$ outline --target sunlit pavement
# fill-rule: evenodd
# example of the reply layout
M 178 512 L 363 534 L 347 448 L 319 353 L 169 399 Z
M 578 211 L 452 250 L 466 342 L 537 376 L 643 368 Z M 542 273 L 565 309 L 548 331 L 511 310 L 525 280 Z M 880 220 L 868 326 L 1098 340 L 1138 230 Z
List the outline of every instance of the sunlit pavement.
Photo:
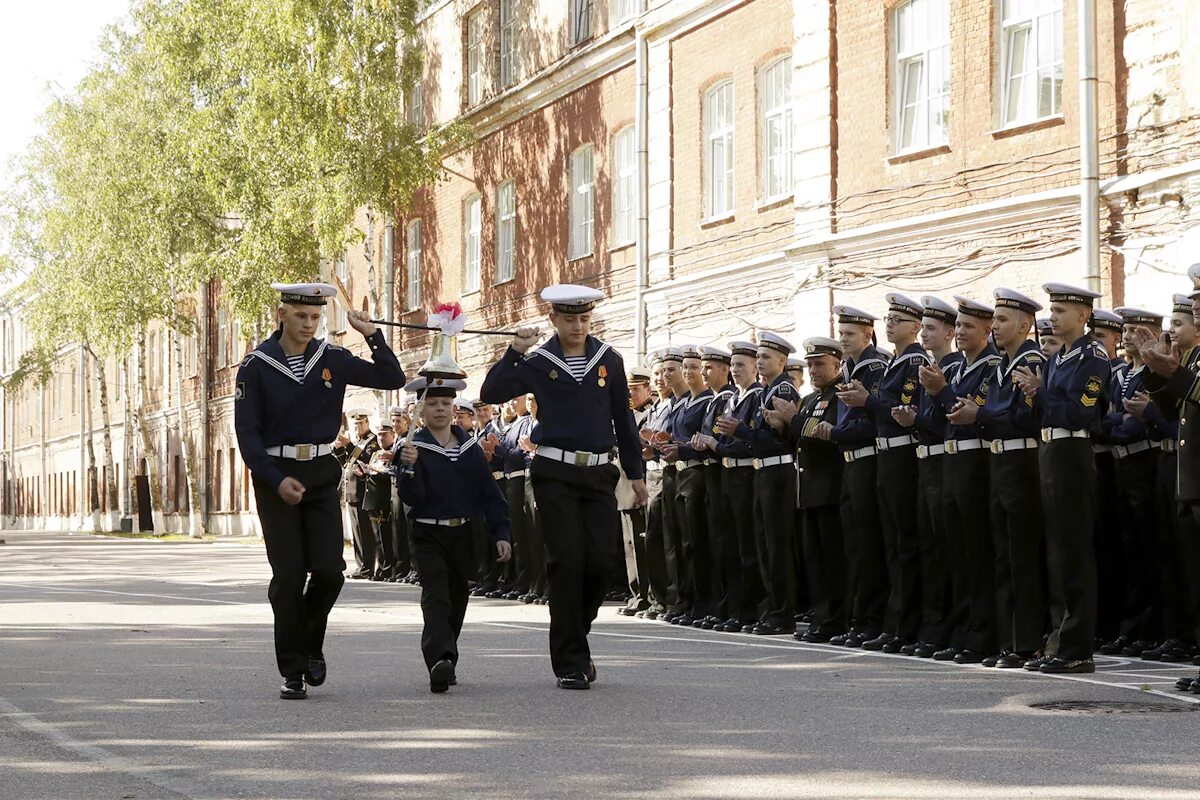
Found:
M 589 692 L 556 690 L 546 654 L 547 608 L 473 599 L 463 634 L 458 686 L 445 695 L 430 695 L 419 648 L 420 618 L 417 587 L 348 581 L 331 621 L 327 651 L 331 677 L 302 703 L 277 700 L 264 550 L 254 543 L 165 543 L 74 535 L 3 532 L 0 548 L 0 798 L 482 798 L 997 798 L 1200 798 L 1200 712 L 1200 696 L 1177 693 L 1172 682 L 1197 668 L 1104 658 L 1096 675 L 1058 678 L 800 644 L 792 640 L 706 632 L 619 617 L 606 605 L 592 633 L 600 681 Z M 1117 703 L 1120 713 L 1046 711 L 1031 705 L 1059 701 Z

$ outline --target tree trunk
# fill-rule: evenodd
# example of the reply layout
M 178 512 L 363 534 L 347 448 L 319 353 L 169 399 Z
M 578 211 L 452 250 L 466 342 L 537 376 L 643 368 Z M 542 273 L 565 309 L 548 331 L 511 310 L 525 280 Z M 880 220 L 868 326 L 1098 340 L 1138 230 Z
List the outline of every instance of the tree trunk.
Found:
M 188 427 L 185 411 L 185 399 L 183 393 L 183 376 L 184 368 L 182 334 L 177 327 L 172 327 L 172 335 L 176 367 L 175 389 L 177 432 L 188 495 L 188 534 L 195 539 L 204 536 L 203 522 L 200 512 L 200 488 L 196 479 L 197 472 L 194 451 L 191 441 L 191 433 Z M 180 321 L 177 315 L 174 322 L 177 326 Z
M 143 395 L 140 402 L 136 405 L 137 424 L 141 437 L 143 457 L 146 463 L 151 505 L 153 532 L 165 533 L 165 521 L 161 494 L 162 486 L 161 473 L 162 455 L 156 447 L 148 418 L 144 411 L 144 394 L 147 383 L 146 366 L 147 353 L 146 340 L 147 330 L 143 326 L 138 344 L 138 393 Z
M 82 419 L 85 432 L 84 441 L 87 458 L 87 512 L 91 515 L 93 530 L 97 529 L 99 522 L 99 501 L 97 471 L 93 433 L 93 423 L 92 410 L 93 406 L 92 387 L 92 355 L 90 347 L 85 343 L 82 374 L 84 407 Z
M 119 527 L 118 516 L 119 504 L 115 472 L 115 462 L 113 452 L 111 410 L 107 385 L 105 360 L 94 355 L 99 386 L 104 459 L 106 465 L 105 484 L 103 488 L 107 509 L 106 530 L 115 530 Z
M 133 529 L 137 530 L 138 513 L 133 494 L 136 457 L 136 439 L 135 432 L 137 421 L 134 411 L 134 389 L 132 378 L 130 361 L 135 353 L 129 351 L 122 360 L 121 371 L 124 395 L 123 418 L 124 480 L 122 488 L 122 507 L 125 515 L 133 517 Z

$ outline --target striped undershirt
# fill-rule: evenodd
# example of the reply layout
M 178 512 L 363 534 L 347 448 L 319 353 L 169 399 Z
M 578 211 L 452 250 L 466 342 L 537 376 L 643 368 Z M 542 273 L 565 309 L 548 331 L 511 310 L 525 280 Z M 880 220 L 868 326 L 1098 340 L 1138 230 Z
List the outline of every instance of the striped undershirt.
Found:
M 564 359 L 569 369 L 572 376 L 578 381 L 582 381 L 585 376 L 588 362 L 587 356 L 565 356 Z
M 304 353 L 286 356 L 287 363 L 293 375 L 298 381 L 302 381 L 304 376 Z

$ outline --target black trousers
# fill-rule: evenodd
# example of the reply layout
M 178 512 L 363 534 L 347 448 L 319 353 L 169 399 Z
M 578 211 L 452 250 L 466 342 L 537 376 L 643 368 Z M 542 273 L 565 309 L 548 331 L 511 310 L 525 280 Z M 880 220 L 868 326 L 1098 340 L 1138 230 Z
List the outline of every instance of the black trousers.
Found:
M 679 555 L 680 578 L 679 582 L 680 606 L 694 616 L 702 617 L 711 613 L 715 602 L 711 591 L 708 559 L 707 526 L 707 511 L 705 503 L 705 476 L 703 466 L 699 465 L 678 471 L 676 482 L 676 509 L 680 532 L 681 551 Z
M 378 564 L 378 552 L 379 548 L 377 534 L 370 518 L 369 512 L 362 509 L 359 503 L 350 503 L 351 536 L 357 572 L 361 573 L 374 574 Z
M 754 522 L 754 484 L 755 470 L 751 466 L 722 468 L 722 494 L 727 510 L 734 543 L 728 559 L 737 559 L 737 577 L 728 579 L 725 605 L 729 616 L 745 623 L 759 619 L 764 611 L 765 590 L 759 565 Z
M 877 457 L 878 494 L 886 563 L 889 577 L 889 592 L 884 630 L 909 641 L 917 640 L 921 619 L 921 579 L 917 508 L 919 499 L 918 464 L 915 445 L 880 451 Z
M 1095 520 L 1095 533 L 1093 541 L 1094 557 L 1098 590 L 1096 623 L 1098 636 L 1106 641 L 1116 638 L 1120 630 L 1124 578 L 1121 560 L 1121 531 L 1114 457 L 1108 450 L 1094 453 L 1094 463 L 1097 486 Z
M 918 461 L 919 498 L 917 508 L 917 527 L 921 580 L 921 619 L 918 637 L 921 641 L 944 648 L 950 641 L 950 577 L 944 548 L 946 537 L 943 490 L 943 469 L 944 455 L 932 455 Z
M 951 638 L 953 647 L 989 654 L 999 650 L 996 623 L 995 556 L 989 516 L 989 499 L 990 495 L 989 462 L 992 456 L 988 449 L 977 449 L 945 455 L 943 491 L 946 502 L 946 526 L 950 555 L 954 601 L 959 608 L 959 624 Z
M 391 578 L 396 573 L 396 560 L 391 513 L 390 508 L 385 511 L 377 510 L 371 510 L 369 514 L 377 542 L 378 564 L 376 572 L 384 578 Z
M 666 493 L 662 490 L 661 471 L 656 478 L 647 477 L 648 486 L 652 480 L 657 480 L 659 491 L 652 495 L 647 511 L 645 544 L 648 572 L 650 600 L 655 607 L 667 608 L 672 604 L 671 591 L 665 547 L 666 543 L 665 518 Z
M 762 621 L 771 626 L 790 628 L 795 626 L 795 581 L 793 549 L 795 545 L 794 512 L 796 472 L 791 463 L 759 468 L 754 477 L 754 522 L 757 554 L 766 597 Z
M 1039 459 L 1042 489 L 1042 502 L 1045 527 L 1049 600 L 1051 628 L 1046 647 L 1047 654 L 1071 661 L 1090 658 L 1094 648 L 1097 619 L 1097 582 L 1093 543 L 1095 532 L 1097 501 L 1096 463 L 1089 439 L 1071 439 L 1052 440 L 1041 446 Z
M 1025 449 L 991 455 L 990 464 L 990 515 L 995 555 L 995 577 L 998 645 L 1001 649 L 1023 654 L 1036 652 L 1041 649 L 1047 622 L 1047 613 L 1044 576 L 1041 505 L 1037 449 Z
M 848 587 L 845 566 L 845 545 L 842 534 L 840 508 L 834 505 L 802 509 L 804 522 L 802 539 L 813 617 L 810 631 L 821 634 L 838 635 L 848 630 L 849 622 L 846 598 Z
M 513 558 L 515 573 L 513 590 L 526 595 L 530 590 L 541 554 L 534 553 L 531 538 L 531 521 L 525 505 L 525 476 L 521 474 L 514 474 L 504 480 L 504 490 L 509 509 L 513 548 Z
M 549 641 L 552 666 L 557 676 L 586 672 L 591 656 L 587 635 L 607 592 L 608 574 L 615 548 L 619 547 L 619 521 L 614 492 L 620 473 L 614 464 L 591 467 L 583 467 L 535 457 L 531 469 L 531 479 L 539 510 L 547 522 L 546 536 L 550 620 Z
M 1161 533 L 1159 559 L 1161 574 L 1160 599 L 1163 609 L 1164 636 L 1194 644 L 1200 637 L 1200 531 L 1189 507 L 1176 501 L 1177 454 L 1173 451 L 1162 453 L 1157 474 L 1156 490 L 1159 526 Z
M 843 473 L 841 515 L 846 550 L 847 570 L 852 593 L 850 606 L 852 627 L 866 635 L 875 636 L 882 632 L 889 593 L 888 576 L 885 560 L 877 495 L 877 474 L 876 457 L 868 457 L 846 464 Z
M 737 535 L 733 526 L 729 506 L 724 495 L 724 469 L 719 461 L 701 467 L 705 476 L 705 493 L 708 542 L 708 569 L 712 602 L 709 613 L 721 619 L 730 619 L 741 605 L 740 570 L 740 560 L 737 548 Z
M 322 656 L 328 615 L 336 601 L 344 581 L 342 518 L 339 500 L 340 465 L 332 455 L 305 462 L 276 458 L 276 465 L 288 476 L 298 479 L 306 488 L 302 501 L 294 506 L 283 503 L 275 487 L 258 480 L 254 481 L 256 501 L 272 575 L 268 595 L 274 614 L 274 642 L 278 669 L 285 678 L 299 676 L 307 666 L 310 657 Z
M 1151 449 L 1115 460 L 1115 469 L 1120 530 L 1120 557 L 1122 568 L 1122 589 L 1119 634 L 1135 640 L 1158 641 L 1162 638 L 1162 609 L 1159 599 L 1161 576 L 1157 557 L 1161 550 L 1159 526 L 1155 510 L 1155 489 L 1159 451 Z
M 424 624 L 421 640 L 422 652 L 428 669 L 443 658 L 457 664 L 459 655 L 458 642 L 469 599 L 468 582 L 475 569 L 472 531 L 466 527 L 448 527 L 413 523 L 414 557 L 421 575 L 421 606 Z
M 624 571 L 627 581 L 627 588 L 631 598 L 628 605 L 632 608 L 643 609 L 649 606 L 649 575 L 646 545 L 646 510 L 642 508 L 635 508 L 621 511 L 622 539 L 626 552 Z
M 543 523 L 543 519 L 538 509 L 532 482 L 527 476 L 524 482 L 525 505 L 526 513 L 529 519 L 529 533 L 531 568 L 532 575 L 530 589 L 530 593 L 539 596 L 546 595 L 547 587 L 546 562 L 547 558 Z
M 678 475 L 674 466 L 670 465 L 662 469 L 662 486 L 663 550 L 666 567 L 667 582 L 666 597 L 663 602 L 669 612 L 680 612 L 684 610 L 681 597 L 683 572 L 681 564 L 682 548 L 682 525 L 679 515 L 676 499 Z
M 411 536 L 408 520 L 404 513 L 403 505 L 393 488 L 392 495 L 392 512 L 391 516 L 393 549 L 395 556 L 395 565 L 394 576 L 402 578 L 413 570 Z

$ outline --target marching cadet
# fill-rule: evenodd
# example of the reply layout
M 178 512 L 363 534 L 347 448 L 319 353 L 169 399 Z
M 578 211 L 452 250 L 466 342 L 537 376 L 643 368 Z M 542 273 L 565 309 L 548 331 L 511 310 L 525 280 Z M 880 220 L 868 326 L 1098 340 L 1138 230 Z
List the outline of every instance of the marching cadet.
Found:
M 889 590 L 878 505 L 876 457 L 876 430 L 874 420 L 865 407 L 849 405 L 839 400 L 838 418 L 834 426 L 818 425 L 814 434 L 817 438 L 830 440 L 839 445 L 844 460 L 841 507 L 842 529 L 846 544 L 851 628 L 846 634 L 834 636 L 830 644 L 858 647 L 882 634 Z M 843 350 L 842 376 L 838 391 L 859 387 L 874 395 L 888 365 L 874 345 L 873 326 L 877 318 L 861 309 L 839 304 L 832 309 L 837 321 L 838 340 Z
M 1038 459 L 1039 424 L 1031 401 L 1014 383 L 1011 376 L 1018 367 L 1043 372 L 1046 359 L 1028 335 L 1041 305 L 1027 296 L 1008 288 L 996 289 L 992 333 L 1003 354 L 983 406 L 966 404 L 954 414 L 954 423 L 976 421 L 985 440 L 990 440 L 990 521 L 996 559 L 995 572 L 997 633 L 1000 653 L 984 660 L 984 665 L 1005 669 L 1020 668 L 1041 649 L 1046 625 L 1046 612 Z
M 1125 582 L 1124 568 L 1120 558 L 1121 546 L 1115 463 L 1107 430 L 1101 424 L 1101 429 L 1093 435 L 1092 443 L 1097 465 L 1098 495 L 1097 527 L 1094 541 L 1099 589 L 1097 627 L 1099 640 L 1109 642 L 1118 637 L 1121 621 L 1121 599 Z M 1118 348 L 1121 342 L 1122 318 L 1108 309 L 1093 309 L 1089 323 L 1092 337 L 1105 349 L 1110 365 L 1109 387 L 1113 386 L 1128 366 L 1124 359 L 1118 356 Z M 1101 397 L 1099 403 L 1102 420 L 1110 413 L 1110 392 L 1106 391 Z
M 645 544 L 646 524 L 646 507 L 638 505 L 629 479 L 623 473 L 617 485 L 617 498 L 618 508 L 621 512 L 622 535 L 624 546 L 624 564 L 630 597 L 625 605 L 618 609 L 618 613 L 627 616 L 634 616 L 638 612 L 649 608 L 649 578 Z M 652 377 L 651 372 L 642 367 L 632 367 L 627 377 L 630 397 L 629 402 L 639 431 L 648 418 L 653 401 L 650 384 Z
M 347 350 L 315 337 L 326 301 L 337 290 L 329 284 L 271 284 L 280 294 L 278 329 L 243 360 L 236 377 L 234 423 L 241 455 L 251 472 L 272 577 L 268 595 L 273 610 L 276 660 L 282 678 L 281 699 L 304 699 L 307 685 L 318 686 L 326 680 L 327 668 L 323 650 L 327 618 L 344 583 L 343 536 L 338 492 L 341 470 L 329 444 L 338 434 L 345 389 L 348 384 L 390 390 L 404 385 L 404 373 L 382 334 L 364 312 L 347 310 L 347 322 L 367 340 L 373 361 L 358 358 Z
M 349 576 L 354 579 L 373 580 L 378 564 L 379 545 L 368 512 L 362 508 L 366 487 L 366 466 L 378 448 L 377 438 L 371 430 L 369 413 L 365 410 L 354 409 L 347 414 L 355 428 L 355 436 L 352 447 L 350 438 L 339 433 L 332 452 L 344 468 L 340 487 L 341 495 L 349 513 L 356 570 Z
M 666 522 L 664 518 L 664 465 L 652 443 L 665 435 L 666 420 L 675 399 L 666 371 L 675 371 L 676 363 L 667 350 L 658 350 L 653 355 L 652 379 L 658 397 L 641 429 L 649 501 L 645 542 L 652 600 L 650 607 L 644 611 L 637 612 L 636 616 L 654 620 L 665 614 L 671 603 L 674 590 L 673 572 L 669 573 L 668 567 Z
M 919 369 L 930 363 L 929 356 L 917 342 L 924 310 L 920 304 L 900 293 L 888 293 L 885 298 L 889 307 L 885 322 L 885 335 L 898 354 L 883 371 L 875 390 L 870 392 L 861 384 L 840 390 L 837 397 L 845 406 L 865 408 L 873 418 L 876 431 L 878 503 L 890 589 L 882 631 L 877 637 L 861 642 L 864 649 L 896 653 L 904 646 L 917 643 L 921 609 L 921 584 L 919 544 L 917 530 L 918 472 L 915 436 L 893 416 L 893 410 L 918 404 L 920 394 Z
M 719 457 L 722 469 L 722 496 L 735 540 L 735 552 L 739 567 L 736 579 L 730 574 L 727 590 L 726 609 L 730 616 L 720 630 L 728 632 L 750 632 L 763 612 L 765 594 L 758 557 L 754 526 L 754 459 L 750 442 L 720 432 L 714 450 Z M 757 344 L 739 339 L 730 343 L 730 372 L 736 388 L 716 417 L 712 427 L 720 431 L 723 419 L 729 419 L 734 426 L 748 426 L 755 416 L 763 386 L 757 382 Z
M 480 395 L 489 402 L 501 402 L 526 391 L 535 394 L 538 404 L 538 425 L 534 433 L 535 452 L 530 475 L 540 515 L 549 522 L 546 532 L 551 623 L 549 635 L 552 664 L 560 689 L 588 689 L 597 677 L 587 638 L 608 586 L 607 573 L 620 524 L 614 492 L 619 473 L 611 462 L 614 445 L 619 447 L 621 464 L 631 481 L 639 505 L 647 501 L 640 442 L 629 401 L 624 363 L 619 353 L 590 334 L 591 310 L 605 295 L 589 287 L 561 285 L 544 288 L 540 297 L 552 307 L 549 318 L 557 333 L 538 348 L 536 329 L 518 328 L 511 346 L 486 375 Z
M 947 531 L 951 533 L 948 555 L 953 603 L 958 610 L 967 609 L 967 618 L 957 618 L 949 646 L 934 654 L 934 659 L 977 664 L 998 653 L 996 626 L 995 556 L 989 521 L 985 512 L 989 502 L 989 444 L 983 437 L 972 411 L 962 412 L 967 405 L 983 406 L 992 387 L 991 382 L 1000 359 L 990 341 L 994 308 L 955 294 L 958 311 L 955 327 L 956 346 L 964 358 L 952 366 L 948 374 L 935 367 L 922 368 L 921 381 L 927 392 L 932 393 L 948 417 L 943 482 Z
M 433 693 L 443 693 L 457 683 L 458 643 L 468 602 L 468 581 L 475 571 L 470 519 L 480 515 L 486 518 L 498 562 L 505 563 L 512 557 L 507 503 L 494 478 L 484 450 L 476 445 L 479 433 L 466 430 L 454 423 L 453 397 L 467 385 L 462 380 L 421 378 L 409 383 L 406 389 L 424 397 L 423 416 L 426 425 L 401 449 L 396 484 L 413 526 L 414 554 L 421 573 L 421 606 L 424 624 L 421 646 Z
M 819 428 L 829 431 L 836 420 L 838 408 L 837 389 L 841 366 L 842 346 L 832 338 L 814 337 L 803 342 L 814 391 L 806 397 L 798 410 L 794 403 L 776 400 L 776 411 L 767 411 L 764 416 L 775 431 L 798 441 L 804 472 L 799 494 L 803 515 L 802 541 L 813 613 L 811 624 L 805 634 L 795 633 L 797 640 L 810 643 L 824 643 L 850 629 L 846 597 L 845 544 L 842 538 L 840 512 L 843 457 L 837 445 L 816 435 Z
M 1112 447 L 1117 495 L 1119 546 L 1116 556 L 1121 566 L 1121 594 L 1114 600 L 1119 621 L 1118 637 L 1100 646 L 1100 653 L 1138 655 L 1153 649 L 1161 640 L 1161 607 L 1158 601 L 1160 579 L 1158 557 L 1161 548 L 1155 504 L 1156 468 L 1161 449 L 1160 438 L 1146 422 L 1126 409 L 1125 402 L 1134 399 L 1143 388 L 1145 368 L 1133 338 L 1133 331 L 1139 326 L 1149 326 L 1158 331 L 1162 330 L 1164 315 L 1136 308 L 1124 307 L 1116 310 L 1124 322 L 1123 345 L 1130 367 L 1113 374 L 1108 413 L 1101 420 L 1102 431 Z
M 1162 621 L 1165 639 L 1159 646 L 1143 653 L 1141 658 L 1171 663 L 1189 663 L 1197 654 L 1197 637 L 1200 632 L 1200 535 L 1189 509 L 1176 501 L 1177 462 L 1181 401 L 1160 390 L 1153 401 L 1144 386 L 1142 391 L 1125 400 L 1125 410 L 1145 421 L 1161 440 L 1156 486 L 1156 503 L 1162 540 L 1158 557 L 1161 577 L 1159 597 L 1163 610 Z M 1187 294 L 1173 295 L 1173 305 L 1169 333 L 1172 342 L 1179 347 L 1181 364 L 1194 373 L 1199 371 L 1200 348 L 1196 348 L 1197 331 L 1192 314 L 1192 301 Z M 1153 375 L 1146 375 L 1147 380 L 1154 380 Z
M 706 616 L 694 620 L 693 625 L 708 630 L 723 629 L 735 612 L 730 611 L 731 588 L 740 580 L 740 563 L 736 533 L 723 492 L 723 466 L 716 454 L 717 438 L 716 421 L 727 409 L 735 387 L 730 383 L 731 353 L 719 347 L 701 346 L 700 350 L 704 384 L 713 394 L 706 407 L 700 429 L 693 437 L 691 446 L 703 460 L 702 469 L 705 479 L 705 499 L 708 566 L 708 591 L 712 594 Z M 734 609 L 741 604 L 740 588 L 732 588 Z
M 1043 356 L 1048 360 L 1052 358 L 1062 349 L 1064 342 L 1054 334 L 1053 326 L 1049 318 L 1043 318 L 1035 320 L 1035 331 Z
M 1093 651 L 1096 627 L 1096 565 L 1090 540 L 1093 536 L 1097 503 L 1096 465 L 1089 438 L 1099 427 L 1100 404 L 1110 373 L 1107 352 L 1084 332 L 1097 292 L 1052 282 L 1043 286 L 1050 299 L 1050 313 L 1055 335 L 1070 343 L 1046 364 L 1045 374 L 1030 367 L 1018 367 L 1013 374 L 1026 395 L 1032 397 L 1041 419 L 1040 465 L 1051 618 L 1051 629 L 1044 656 L 1027 661 L 1024 669 L 1054 674 L 1094 673 Z
M 757 555 L 765 590 L 765 608 L 759 621 L 749 632 L 761 635 L 793 634 L 795 630 L 795 582 L 793 549 L 795 545 L 794 510 L 796 479 L 794 448 L 776 437 L 765 421 L 764 411 L 772 409 L 775 398 L 795 404 L 799 402 L 799 394 L 784 372 L 787 358 L 796 348 L 773 331 L 759 332 L 756 359 L 758 371 L 767 387 L 762 393 L 757 412 L 748 424 L 740 424 L 728 416 L 722 418 L 717 427 L 720 433 L 749 441 L 754 458 L 754 523 Z
M 534 421 L 530 414 L 525 394 L 520 394 L 506 402 L 506 410 L 513 418 L 504 431 L 497 449 L 504 478 L 504 491 L 508 505 L 513 544 L 514 577 L 513 588 L 522 604 L 531 604 L 536 598 L 531 588 L 542 560 L 543 545 L 537 538 L 533 527 L 531 509 L 526 505 L 525 492 L 530 454 L 521 447 L 521 441 L 531 434 Z
M 670 430 L 672 442 L 664 445 L 662 451 L 664 459 L 675 466 L 677 477 L 676 487 L 675 518 L 680 535 L 679 574 L 680 613 L 670 619 L 671 624 L 688 626 L 711 615 L 715 601 L 711 588 L 709 570 L 707 518 L 705 503 L 705 481 L 701 455 L 690 446 L 691 438 L 700 431 L 708 404 L 713 397 L 713 392 L 704 385 L 702 356 L 695 345 L 682 346 L 682 376 L 687 385 L 686 401 L 672 417 Z

